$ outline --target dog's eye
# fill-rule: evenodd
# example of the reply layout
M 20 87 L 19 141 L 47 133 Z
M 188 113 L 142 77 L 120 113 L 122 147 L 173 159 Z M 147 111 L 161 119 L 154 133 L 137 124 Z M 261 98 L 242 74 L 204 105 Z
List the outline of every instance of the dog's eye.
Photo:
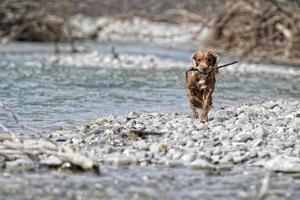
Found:
M 200 62 L 202 60 L 199 59 L 196 61 Z

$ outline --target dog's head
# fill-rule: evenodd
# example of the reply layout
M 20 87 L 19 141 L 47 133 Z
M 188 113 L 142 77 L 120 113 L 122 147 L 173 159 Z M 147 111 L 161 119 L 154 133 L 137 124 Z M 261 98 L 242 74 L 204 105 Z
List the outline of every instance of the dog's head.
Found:
M 206 73 L 210 72 L 213 68 L 213 67 L 217 66 L 219 57 L 215 54 L 210 51 L 204 51 L 200 50 L 196 52 L 192 55 L 192 57 L 194 64 L 194 68 L 196 68 L 201 72 Z

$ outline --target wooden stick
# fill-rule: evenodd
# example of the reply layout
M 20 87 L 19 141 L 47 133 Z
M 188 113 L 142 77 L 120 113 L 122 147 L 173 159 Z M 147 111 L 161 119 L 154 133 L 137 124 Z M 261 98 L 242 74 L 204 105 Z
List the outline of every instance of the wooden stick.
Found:
M 233 62 L 219 66 L 218 66 L 214 69 L 218 69 L 229 66 L 230 65 L 232 65 L 238 63 L 238 61 L 233 61 Z

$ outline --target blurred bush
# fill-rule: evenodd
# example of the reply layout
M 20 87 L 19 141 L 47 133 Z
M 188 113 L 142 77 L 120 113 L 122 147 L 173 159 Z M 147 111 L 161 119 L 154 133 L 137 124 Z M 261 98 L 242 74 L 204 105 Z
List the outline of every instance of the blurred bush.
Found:
M 68 41 L 72 36 L 72 28 L 69 23 L 68 19 L 73 16 L 79 13 L 89 16 L 111 16 L 119 18 L 131 18 L 135 16 L 144 17 L 151 20 L 160 21 L 165 21 L 177 23 L 186 21 L 191 22 L 199 22 L 203 20 L 199 15 L 194 13 L 208 13 L 212 8 L 212 3 L 208 0 L 189 0 L 185 1 L 177 0 L 167 0 L 163 1 L 159 0 L 88 0 L 84 1 L 76 0 L 53 0 L 49 1 L 41 0 L 0 0 L 0 38 L 5 41 L 13 40 L 22 41 Z
M 230 0 L 226 1 L 222 0 L 134 0 L 53 0 L 49 1 L 41 0 L 0 0 L 0 38 L 5 41 L 10 40 L 33 41 L 69 41 L 74 39 L 69 19 L 76 14 L 80 13 L 89 16 L 109 16 L 126 19 L 136 16 L 144 17 L 150 20 L 177 23 L 183 23 L 188 22 L 200 26 L 205 27 L 211 31 L 207 38 L 206 47 L 212 48 L 243 57 L 256 61 L 266 60 L 278 63 L 287 63 L 291 65 L 300 65 L 300 0 Z M 97 31 L 85 36 L 86 38 L 95 39 L 97 35 Z
M 4 40 L 32 41 L 38 41 L 42 42 L 47 41 L 63 41 L 68 40 L 70 32 L 67 25 L 66 21 L 69 16 L 71 12 L 68 12 L 72 7 L 70 3 L 67 1 L 58 2 L 30 0 L 23 1 L 13 0 L 2 0 L 0 6 L 0 38 L 4 38 Z M 58 12 L 64 10 L 63 14 L 58 14 Z
M 216 12 L 210 25 L 212 32 L 208 38 L 207 45 L 230 52 L 233 54 L 246 57 L 254 61 L 261 61 L 267 59 L 272 62 L 283 63 L 300 66 L 300 2 L 289 0 L 284 1 L 272 0 L 257 0 L 253 1 L 241 0 L 234 0 L 232 1 L 226 1 L 225 5 L 220 5 Z

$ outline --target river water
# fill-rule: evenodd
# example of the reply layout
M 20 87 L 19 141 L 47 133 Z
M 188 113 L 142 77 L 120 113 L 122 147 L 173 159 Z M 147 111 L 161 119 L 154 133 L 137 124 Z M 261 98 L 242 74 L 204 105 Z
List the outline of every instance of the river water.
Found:
M 261 187 L 261 182 L 265 175 L 265 171 L 257 168 L 235 168 L 228 172 L 222 172 L 216 175 L 204 171 L 194 170 L 189 170 L 178 168 L 142 167 L 132 167 L 124 169 L 114 169 L 104 170 L 101 176 L 97 176 L 90 174 L 82 174 L 70 176 L 58 173 L 46 174 L 21 174 L 17 177 L 0 177 L 1 188 L 0 199 L 10 200 L 21 199 L 79 199 L 89 200 L 96 199 L 109 199 L 118 200 L 122 199 L 143 200 L 157 200 L 164 199 L 169 200 L 173 199 L 216 200 L 248 200 L 259 199 L 256 196 Z M 299 193 L 300 183 L 299 176 L 294 178 L 280 174 L 273 174 L 270 186 L 273 190 L 268 196 L 267 200 L 299 199 L 300 191 Z
M 0 49 L 0 98 L 17 112 L 22 121 L 32 126 L 46 130 L 51 130 L 62 127 L 79 125 L 96 117 L 121 114 L 125 114 L 131 111 L 138 110 L 170 112 L 189 112 L 189 106 L 185 95 L 184 68 L 166 69 L 139 69 L 135 68 L 131 69 L 92 68 L 84 67 L 79 68 L 60 66 L 46 62 L 47 58 L 53 55 L 51 44 L 13 43 L 8 45 L 2 45 Z M 216 108 L 239 103 L 245 103 L 284 98 L 300 98 L 300 69 L 276 66 L 263 65 L 254 67 L 243 62 L 241 70 L 238 65 L 232 70 L 221 71 L 214 96 Z M 151 54 L 163 59 L 166 58 L 190 63 L 190 53 L 186 51 L 173 50 L 152 44 L 136 43 L 83 43 L 87 49 L 104 53 L 109 53 L 112 45 L 116 46 L 119 53 L 132 54 Z M 0 120 L 9 122 L 6 116 L 1 113 Z M 62 53 L 67 54 L 65 46 Z
M 13 108 L 23 122 L 31 126 L 48 131 L 54 130 L 59 128 L 77 126 L 94 118 L 109 115 L 125 114 L 135 110 L 188 113 L 189 108 L 185 94 L 184 74 L 185 68 L 163 69 L 119 69 L 83 67 L 79 68 L 62 66 L 45 62 L 49 56 L 53 56 L 51 44 L 20 44 L 15 43 L 0 46 L 0 99 Z M 229 171 L 222 171 L 217 174 L 209 172 L 178 168 L 163 168 L 155 167 L 131 167 L 127 169 L 102 169 L 102 176 L 97 176 L 88 173 L 73 175 L 57 173 L 27 173 L 16 176 L 0 176 L 1 189 L 0 199 L 255 199 L 265 173 L 265 169 L 250 167 L 235 167 Z M 222 71 L 217 84 L 217 88 L 214 94 L 215 102 L 215 110 L 225 106 L 285 98 L 300 98 L 300 69 L 280 66 L 264 65 L 255 66 L 242 62 L 242 65 Z M 175 50 L 150 44 L 136 43 L 114 43 L 119 53 L 134 54 L 151 54 L 163 59 L 166 58 L 189 63 L 190 59 L 190 52 Z M 300 183 L 298 177 L 294 178 L 280 174 L 274 174 L 271 179 L 272 194 L 268 195 L 268 199 L 298 199 Z M 112 44 L 104 43 L 93 44 L 85 43 L 86 48 L 103 53 L 109 53 Z M 0 121 L 10 126 L 14 125 L 4 112 L 0 112 Z M 63 47 L 63 55 L 67 53 Z

